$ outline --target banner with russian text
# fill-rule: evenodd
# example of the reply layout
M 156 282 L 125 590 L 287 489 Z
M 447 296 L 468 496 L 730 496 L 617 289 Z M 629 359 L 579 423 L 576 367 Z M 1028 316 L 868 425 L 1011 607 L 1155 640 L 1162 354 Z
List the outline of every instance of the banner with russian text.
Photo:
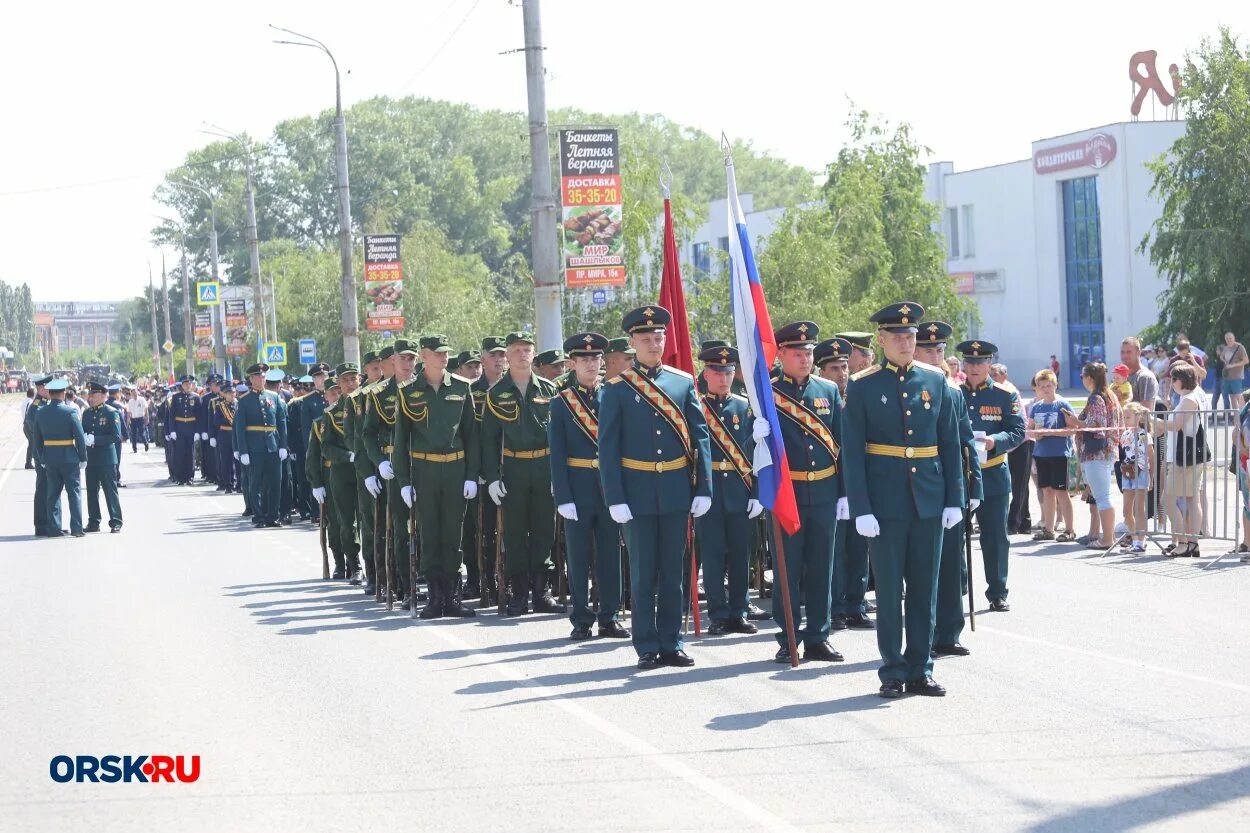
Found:
M 364 273 L 366 304 L 365 319 L 367 331 L 372 332 L 403 330 L 405 324 L 402 301 L 403 279 L 400 255 L 400 236 L 395 234 L 364 235 L 365 253 Z
M 241 298 L 223 300 L 226 349 L 227 354 L 233 356 L 247 355 L 250 351 L 251 337 L 248 330 L 247 300 Z
M 605 286 L 624 286 L 626 282 L 622 228 L 623 215 L 618 132 L 617 128 L 574 128 L 561 130 L 559 138 L 562 214 L 560 231 L 566 284 L 569 288 Z
M 214 357 L 214 345 L 211 312 L 196 312 L 194 316 L 193 334 L 195 339 L 195 359 L 201 361 L 211 361 Z

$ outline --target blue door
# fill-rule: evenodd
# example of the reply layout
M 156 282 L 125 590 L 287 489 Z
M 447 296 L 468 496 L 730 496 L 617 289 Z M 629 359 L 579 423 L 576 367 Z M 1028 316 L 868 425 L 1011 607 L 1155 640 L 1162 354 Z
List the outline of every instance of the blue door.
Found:
M 1068 378 L 1060 381 L 1070 387 L 1081 388 L 1081 369 L 1089 361 L 1107 362 L 1104 322 L 1100 222 L 1096 175 L 1062 182 L 1065 278 L 1068 346 Z

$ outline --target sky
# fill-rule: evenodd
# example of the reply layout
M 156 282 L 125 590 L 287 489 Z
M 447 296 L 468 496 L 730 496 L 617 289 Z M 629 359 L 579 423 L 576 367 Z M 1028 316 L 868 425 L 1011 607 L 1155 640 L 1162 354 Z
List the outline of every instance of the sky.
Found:
M 523 46 L 521 0 L 356 0 L 349 4 L 220 0 L 212 3 L 72 2 L 11 4 L 0 32 L 5 112 L 0 141 L 0 281 L 30 284 L 35 300 L 116 300 L 140 294 L 160 256 L 149 235 L 164 209 L 151 197 L 164 172 L 212 138 L 201 133 L 205 121 L 263 139 L 278 121 L 333 107 L 333 71 L 324 54 L 274 43 L 270 23 L 312 35 L 331 47 L 342 70 L 345 104 L 379 95 L 415 95 L 522 112 L 526 107 L 524 57 L 510 51 Z M 1129 119 L 1128 57 L 1140 50 L 1157 49 L 1160 73 L 1224 24 L 1250 38 L 1250 4 L 1245 2 L 1033 3 L 919 3 L 747 2 L 743 0 L 624 0 L 612 3 L 542 1 L 548 106 L 657 113 L 717 135 L 722 132 L 819 172 L 843 143 L 849 104 L 913 126 L 916 138 L 931 150 L 930 161 L 951 160 L 958 171 L 1030 157 L 1032 141 Z

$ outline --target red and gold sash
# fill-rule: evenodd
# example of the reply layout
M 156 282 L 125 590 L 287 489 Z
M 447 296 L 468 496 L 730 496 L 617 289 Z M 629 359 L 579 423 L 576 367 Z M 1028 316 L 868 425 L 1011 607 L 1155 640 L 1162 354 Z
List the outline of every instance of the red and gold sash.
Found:
M 753 475 L 750 462 L 746 459 L 745 454 L 733 435 L 726 427 L 714 408 L 704 399 L 701 404 L 710 433 L 711 437 L 742 479 L 747 488 L 751 488 Z
M 578 426 L 587 437 L 597 448 L 598 438 L 598 421 L 596 416 L 586 407 L 577 394 L 572 388 L 564 388 L 559 395 L 564 401 Z
M 695 457 L 689 426 L 681 409 L 658 385 L 631 367 L 622 371 L 619 378 L 639 395 L 654 409 L 675 432 L 681 442 L 688 461 L 693 465 Z
M 838 461 L 840 448 L 829 429 L 805 404 L 774 388 L 774 400 L 779 413 L 787 417 L 820 443 L 830 454 L 836 466 Z
M 223 419 L 225 420 L 225 425 L 232 427 L 235 413 L 235 406 L 227 404 L 224 399 L 217 399 L 216 406 Z

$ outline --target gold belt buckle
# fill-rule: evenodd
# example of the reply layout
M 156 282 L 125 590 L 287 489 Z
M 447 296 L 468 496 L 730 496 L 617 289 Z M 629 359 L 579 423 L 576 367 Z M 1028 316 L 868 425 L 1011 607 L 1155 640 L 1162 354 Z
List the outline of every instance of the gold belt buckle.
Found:
M 808 471 L 807 474 L 807 481 L 814 481 L 816 473 L 815 471 Z
M 914 458 L 915 454 L 915 449 L 910 446 L 905 449 L 905 456 L 910 459 L 910 458 Z
M 657 473 L 662 473 L 664 470 L 664 465 L 665 465 L 663 461 L 658 461 L 655 465 L 655 469 Z
M 596 458 L 591 460 L 591 469 L 599 469 L 599 460 Z

